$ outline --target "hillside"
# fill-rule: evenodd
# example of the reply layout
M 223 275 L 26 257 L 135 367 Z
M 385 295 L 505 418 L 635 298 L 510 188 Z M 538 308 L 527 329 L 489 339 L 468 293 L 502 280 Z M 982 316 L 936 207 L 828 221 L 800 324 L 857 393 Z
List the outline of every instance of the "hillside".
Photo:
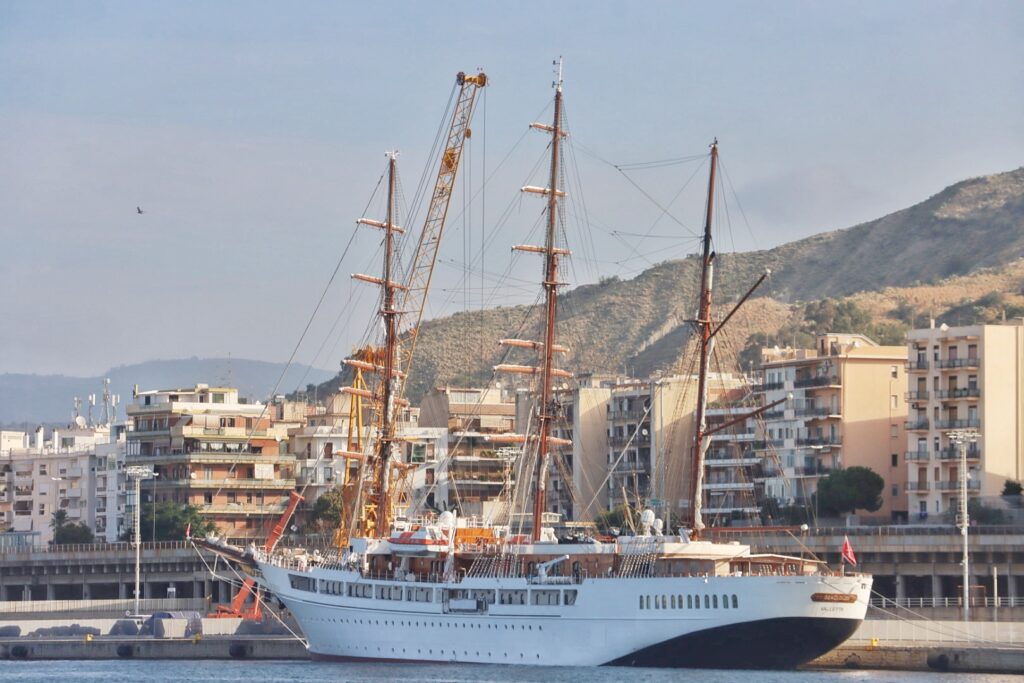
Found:
M 111 378 L 112 393 L 121 395 L 122 406 L 131 400 L 133 385 L 138 384 L 141 390 L 193 386 L 197 383 L 222 383 L 239 388 L 240 396 L 262 401 L 268 397 L 284 368 L 284 364 L 241 359 L 192 359 L 161 360 L 116 367 L 97 377 L 71 377 L 58 375 L 0 374 L 0 423 L 15 424 L 23 422 L 65 422 L 71 419 L 74 396 L 82 398 L 84 414 L 86 397 L 90 394 L 102 395 L 102 378 Z M 300 385 L 322 382 L 335 373 L 303 366 L 292 366 L 288 371 L 278 391 L 284 393 Z M 119 416 L 124 417 L 124 408 L 119 407 Z M 94 413 L 97 418 L 102 414 L 98 408 Z
M 917 324 L 960 305 L 960 323 L 1000 307 L 1014 307 L 1024 290 L 1020 259 L 1024 256 L 1024 167 L 1013 171 L 959 182 L 916 205 L 870 222 L 760 251 L 719 255 L 716 297 L 721 315 L 767 267 L 773 274 L 730 325 L 729 333 L 719 340 L 724 363 L 740 352 L 752 333 L 763 333 L 768 338 L 814 332 L 821 319 L 807 320 L 808 309 L 800 303 L 831 299 L 849 304 L 882 335 L 895 338 L 915 316 Z M 677 367 L 688 333 L 685 321 L 694 307 L 698 263 L 695 258 L 660 263 L 629 280 L 582 286 L 564 294 L 559 337 L 572 351 L 561 365 L 575 371 L 628 372 L 637 377 Z M 424 323 L 408 394 L 414 401 L 433 385 L 485 382 L 503 350 L 494 342 L 503 337 L 539 338 L 540 318 L 525 307 L 503 307 L 480 312 L 461 313 Z M 528 356 L 517 351 L 509 357 L 512 362 L 526 361 Z

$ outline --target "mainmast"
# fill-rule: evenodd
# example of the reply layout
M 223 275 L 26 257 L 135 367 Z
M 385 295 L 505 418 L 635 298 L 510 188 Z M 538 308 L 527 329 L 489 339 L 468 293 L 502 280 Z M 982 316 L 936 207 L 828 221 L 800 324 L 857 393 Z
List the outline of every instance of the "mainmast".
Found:
M 541 352 L 541 363 L 539 367 L 512 365 L 498 365 L 495 370 L 540 375 L 539 402 L 537 408 L 537 465 L 533 489 L 532 540 L 541 540 L 542 516 L 545 509 L 547 477 L 551 445 L 570 443 L 551 434 L 552 425 L 557 416 L 557 405 L 553 398 L 553 378 L 572 376 L 568 372 L 554 367 L 553 357 L 556 352 L 568 352 L 567 348 L 555 343 L 558 288 L 558 265 L 560 256 L 569 254 L 569 250 L 556 246 L 559 208 L 558 200 L 566 194 L 557 188 L 560 175 L 560 143 L 566 134 L 562 129 L 562 65 L 559 59 L 555 89 L 553 124 L 532 123 L 530 127 L 552 134 L 549 182 L 547 187 L 525 186 L 523 192 L 545 195 L 547 199 L 547 224 L 545 246 L 521 245 L 512 248 L 516 250 L 543 254 L 545 258 L 543 287 L 545 291 L 545 333 L 543 342 L 513 339 L 502 340 L 501 344 L 517 347 L 533 348 Z M 532 441 L 528 437 L 527 446 Z
M 701 280 L 698 312 L 695 322 L 699 335 L 699 369 L 697 403 L 695 418 L 696 425 L 692 457 L 691 496 L 692 513 L 690 521 L 694 538 L 704 527 L 701 511 L 702 505 L 702 488 L 704 465 L 704 444 L 706 425 L 706 410 L 708 389 L 707 382 L 709 358 L 714 346 L 712 315 L 712 299 L 715 253 L 711 251 L 711 235 L 713 216 L 714 196 L 718 158 L 717 138 L 711 145 L 711 158 L 705 224 L 702 245 Z

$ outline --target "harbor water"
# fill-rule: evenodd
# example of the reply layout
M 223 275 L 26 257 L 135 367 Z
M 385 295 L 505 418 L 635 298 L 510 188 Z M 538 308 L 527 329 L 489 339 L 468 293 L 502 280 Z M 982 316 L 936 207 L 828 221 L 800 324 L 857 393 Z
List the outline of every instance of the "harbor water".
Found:
M 608 667 L 584 668 L 454 665 L 411 665 L 323 663 L 300 661 L 116 661 L 0 661 L 0 680 L 5 683 L 66 682 L 172 682 L 186 681 L 190 683 L 219 682 L 299 683 L 307 681 L 413 683 L 617 683 L 674 683 L 679 682 L 720 683 L 865 683 L 941 683 L 945 681 L 976 683 L 1019 682 L 1022 678 L 1009 675 L 871 671 L 828 671 L 814 670 L 793 672 L 753 671 L 672 670 Z

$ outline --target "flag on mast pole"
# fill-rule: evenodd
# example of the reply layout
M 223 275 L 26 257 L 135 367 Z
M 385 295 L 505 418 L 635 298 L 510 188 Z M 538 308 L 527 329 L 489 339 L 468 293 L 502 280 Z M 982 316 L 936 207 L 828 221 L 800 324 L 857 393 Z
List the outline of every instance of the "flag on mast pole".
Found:
M 844 539 L 841 550 L 841 560 L 847 562 L 852 566 L 857 566 L 856 556 L 847 536 L 844 535 Z

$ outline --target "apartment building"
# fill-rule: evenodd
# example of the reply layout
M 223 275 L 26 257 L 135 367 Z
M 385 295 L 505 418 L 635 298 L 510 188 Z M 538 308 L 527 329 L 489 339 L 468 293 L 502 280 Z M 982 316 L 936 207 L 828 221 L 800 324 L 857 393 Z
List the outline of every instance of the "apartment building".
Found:
M 881 346 L 861 334 L 820 334 L 813 349 L 762 349 L 761 369 L 762 381 L 758 388 L 764 406 L 784 399 L 778 407 L 764 413 L 758 447 L 778 474 L 765 479 L 765 494 L 781 505 L 806 506 L 816 517 L 820 511 L 813 509 L 818 482 L 830 473 L 844 467 L 863 466 L 872 469 L 886 481 L 882 509 L 870 515 L 899 520 L 907 518 L 907 499 L 904 493 L 906 468 L 899 460 L 904 449 L 907 406 L 904 398 L 907 351 L 903 346 Z
M 275 420 L 274 406 L 240 401 L 236 389 L 199 384 L 191 388 L 136 392 L 126 411 L 135 431 L 129 435 L 127 464 L 150 466 L 158 476 L 142 483 L 142 503 L 168 501 L 199 506 L 204 516 L 215 523 L 220 533 L 233 538 L 255 538 L 265 536 L 284 510 L 291 490 L 295 488 L 295 457 L 287 449 L 288 429 L 295 423 Z
M 36 431 L 31 447 L 27 435 L 19 439 L 12 436 L 10 442 L 21 442 L 21 447 L 9 447 L 0 458 L 0 513 L 5 527 L 15 532 L 32 533 L 39 545 L 53 541 L 53 516 L 58 511 L 66 512 L 67 522 L 87 526 L 99 541 L 116 542 L 127 527 L 124 473 L 126 425 L 89 425 L 80 416 L 75 423 L 65 428 L 54 429 L 50 441 L 45 441 L 42 426 Z
M 443 387 L 432 390 L 422 400 L 417 424 L 419 429 L 436 430 L 445 429 L 447 442 L 443 449 L 436 443 L 442 436 L 440 432 L 423 431 L 418 437 L 425 461 L 422 470 L 421 487 L 432 488 L 433 500 L 427 499 L 429 507 L 438 510 L 458 510 L 463 516 L 480 516 L 497 521 L 507 519 L 509 512 L 501 494 L 509 492 L 515 481 L 514 464 L 524 438 L 516 433 L 516 402 L 499 388 L 463 388 Z M 434 455 L 437 465 L 432 467 L 426 460 L 429 443 L 435 443 Z M 419 452 L 414 446 L 409 457 Z M 445 457 L 439 460 L 442 450 Z M 412 436 L 403 432 L 403 437 Z
M 1024 471 L 1024 319 L 1015 319 L 1002 324 L 950 327 L 943 325 L 910 331 L 907 335 L 907 399 L 910 405 L 907 423 L 906 469 L 908 506 L 916 520 L 943 521 L 944 514 L 956 510 L 961 493 L 959 449 L 949 436 L 959 430 L 977 431 L 977 439 L 967 450 L 969 496 L 999 496 L 1006 480 L 1021 481 Z

